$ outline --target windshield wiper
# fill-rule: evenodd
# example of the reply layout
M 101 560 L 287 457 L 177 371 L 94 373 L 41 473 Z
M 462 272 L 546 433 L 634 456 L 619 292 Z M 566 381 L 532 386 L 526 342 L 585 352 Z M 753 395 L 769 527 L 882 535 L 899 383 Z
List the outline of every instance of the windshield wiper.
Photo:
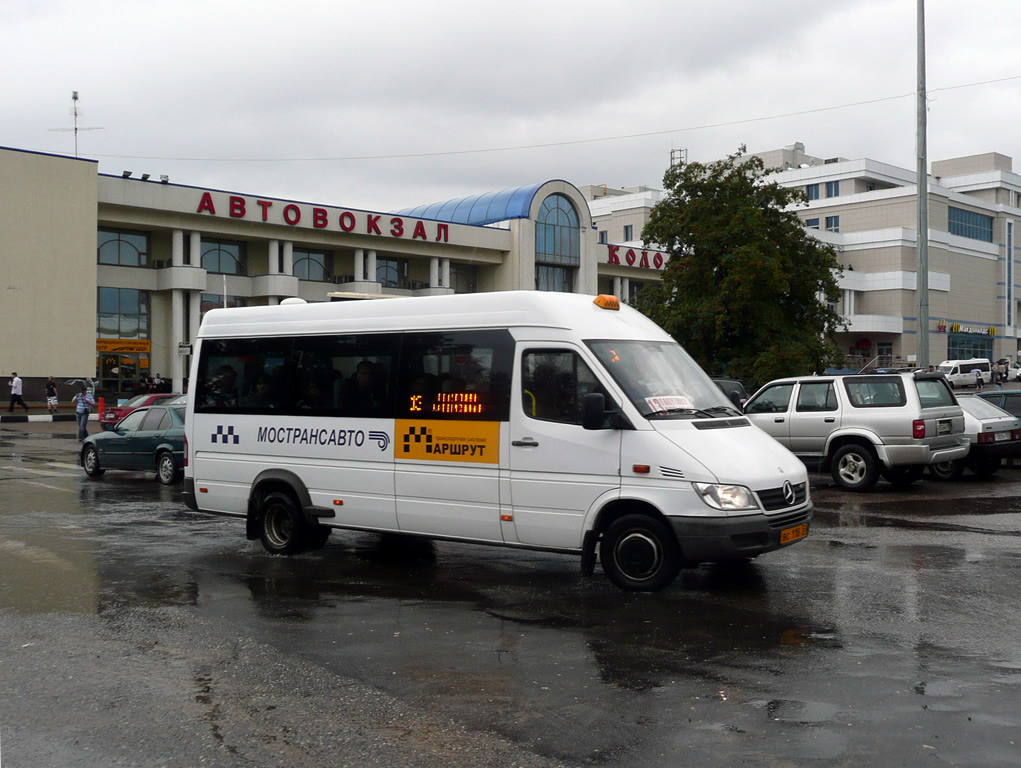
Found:
M 709 414 L 724 413 L 738 415 L 744 415 L 738 410 L 729 406 L 716 406 L 704 409 L 704 412 Z
M 684 414 L 693 415 L 700 418 L 712 418 L 711 413 L 699 409 L 684 407 L 671 407 L 650 412 L 646 417 L 652 417 L 660 415 L 679 414 Z

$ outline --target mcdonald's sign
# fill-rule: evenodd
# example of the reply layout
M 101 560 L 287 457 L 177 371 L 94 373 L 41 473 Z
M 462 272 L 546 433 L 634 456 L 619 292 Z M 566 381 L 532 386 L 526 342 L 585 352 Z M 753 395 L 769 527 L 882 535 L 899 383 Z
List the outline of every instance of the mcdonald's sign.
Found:
M 988 327 L 972 325 L 964 325 L 958 322 L 953 322 L 950 327 L 950 333 L 960 333 L 978 335 L 996 336 L 995 326 L 988 326 Z

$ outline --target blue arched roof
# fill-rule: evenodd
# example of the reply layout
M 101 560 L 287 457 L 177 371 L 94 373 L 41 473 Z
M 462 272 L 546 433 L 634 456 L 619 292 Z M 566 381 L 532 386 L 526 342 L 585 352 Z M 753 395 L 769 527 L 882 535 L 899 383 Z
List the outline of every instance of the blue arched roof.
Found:
M 410 217 L 481 226 L 511 219 L 528 218 L 532 203 L 538 190 L 550 182 L 546 181 L 526 186 L 409 208 L 399 211 L 399 213 Z

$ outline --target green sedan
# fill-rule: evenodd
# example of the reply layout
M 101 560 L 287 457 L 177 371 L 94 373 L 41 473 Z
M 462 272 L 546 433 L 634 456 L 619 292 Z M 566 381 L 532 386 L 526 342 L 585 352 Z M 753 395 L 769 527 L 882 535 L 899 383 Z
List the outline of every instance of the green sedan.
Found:
M 184 455 L 184 429 L 185 407 L 150 406 L 132 411 L 111 430 L 88 436 L 83 443 L 80 456 L 81 464 L 89 478 L 99 478 L 108 469 L 143 471 L 155 471 L 160 482 L 166 486 L 181 480 Z

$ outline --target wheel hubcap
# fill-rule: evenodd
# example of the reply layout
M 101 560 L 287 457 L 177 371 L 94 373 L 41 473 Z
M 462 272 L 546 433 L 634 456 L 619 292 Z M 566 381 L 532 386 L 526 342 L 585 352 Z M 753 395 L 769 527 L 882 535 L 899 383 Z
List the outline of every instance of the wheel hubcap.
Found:
M 615 560 L 620 570 L 630 578 L 638 580 L 647 579 L 658 571 L 662 562 L 662 553 L 657 541 L 645 533 L 634 532 L 625 535 L 619 541 L 615 549 Z

